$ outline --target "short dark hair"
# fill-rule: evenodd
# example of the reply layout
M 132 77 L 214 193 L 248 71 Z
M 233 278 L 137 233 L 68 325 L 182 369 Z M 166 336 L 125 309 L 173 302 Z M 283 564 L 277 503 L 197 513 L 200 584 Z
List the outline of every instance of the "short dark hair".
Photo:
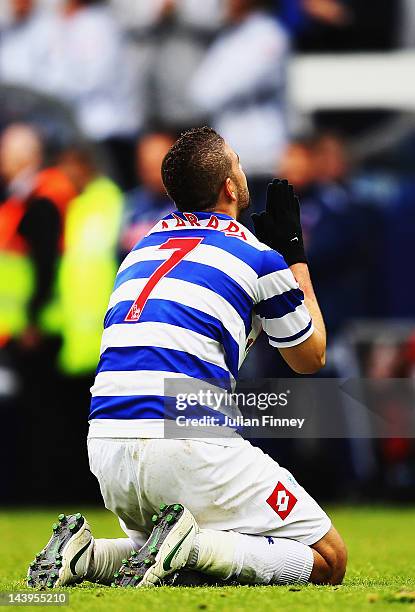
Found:
M 200 211 L 212 209 L 217 202 L 221 188 L 227 177 L 231 175 L 232 162 L 230 156 L 225 153 L 225 141 L 216 131 L 209 127 L 205 126 L 184 132 L 167 153 L 162 163 L 162 179 L 167 192 L 180 211 Z

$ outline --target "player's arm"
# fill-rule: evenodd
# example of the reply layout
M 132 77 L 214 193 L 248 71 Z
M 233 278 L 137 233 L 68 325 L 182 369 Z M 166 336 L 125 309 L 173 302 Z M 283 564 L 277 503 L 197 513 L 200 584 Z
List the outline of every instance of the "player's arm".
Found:
M 313 323 L 314 330 L 311 336 L 304 341 L 295 346 L 287 348 L 279 348 L 280 353 L 289 366 L 296 372 L 302 374 L 311 374 L 316 372 L 325 366 L 326 346 L 326 333 L 323 319 L 311 281 L 307 264 L 303 263 L 299 263 L 289 266 L 304 295 L 304 302 Z
M 266 211 L 258 215 L 252 215 L 257 238 L 282 255 L 290 270 L 278 270 L 276 265 L 275 272 L 260 280 L 260 292 L 264 301 L 258 305 L 257 311 L 262 321 L 263 327 L 269 338 L 270 344 L 278 349 L 285 360 L 294 371 L 301 374 L 315 373 L 325 365 L 326 335 L 323 318 L 312 286 L 305 254 L 300 219 L 299 201 L 294 194 L 292 186 L 286 181 L 275 180 L 268 186 Z

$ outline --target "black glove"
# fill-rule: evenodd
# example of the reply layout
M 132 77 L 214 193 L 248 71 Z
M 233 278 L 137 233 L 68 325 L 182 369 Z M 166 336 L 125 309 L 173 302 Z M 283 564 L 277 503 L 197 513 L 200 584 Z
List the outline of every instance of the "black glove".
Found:
M 261 241 L 282 254 L 289 266 L 297 263 L 307 263 L 304 247 L 300 217 L 300 210 L 299 201 L 295 194 L 292 186 L 285 180 L 274 179 L 268 186 L 266 204 L 266 210 L 260 214 L 252 214 L 256 237 Z

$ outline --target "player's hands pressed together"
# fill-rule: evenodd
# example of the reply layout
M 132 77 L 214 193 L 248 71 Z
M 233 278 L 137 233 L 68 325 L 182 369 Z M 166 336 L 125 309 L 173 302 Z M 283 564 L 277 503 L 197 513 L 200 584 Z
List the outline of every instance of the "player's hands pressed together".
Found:
M 293 187 L 285 180 L 275 179 L 269 184 L 267 192 L 266 210 L 260 214 L 252 214 L 256 237 L 261 241 L 280 253 L 284 257 L 304 295 L 304 299 L 314 326 L 314 333 L 303 342 L 293 347 L 279 349 L 280 353 L 288 364 L 295 372 L 303 374 L 316 373 L 325 363 L 326 337 L 324 321 L 314 292 L 310 277 L 305 254 L 301 225 L 299 200 L 294 193 Z
M 274 179 L 268 186 L 266 205 L 266 210 L 260 214 L 253 214 L 252 219 L 254 224 L 256 237 L 262 242 L 282 254 L 289 266 L 298 263 L 307 263 L 304 247 L 300 216 L 300 208 L 299 201 L 295 194 L 292 186 L 285 180 Z

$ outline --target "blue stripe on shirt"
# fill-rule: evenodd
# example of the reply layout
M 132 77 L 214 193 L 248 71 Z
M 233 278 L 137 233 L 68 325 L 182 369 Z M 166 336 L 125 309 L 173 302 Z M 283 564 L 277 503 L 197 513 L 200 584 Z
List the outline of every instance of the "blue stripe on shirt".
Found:
M 188 405 L 185 411 L 181 411 L 177 409 L 177 397 L 159 396 L 139 395 L 137 396 L 122 396 L 118 397 L 108 396 L 101 396 L 93 397 L 91 401 L 89 420 L 96 419 L 119 419 L 123 420 L 144 419 L 169 419 L 174 420 L 179 416 L 184 416 L 187 418 L 199 418 L 202 416 L 211 416 L 218 420 L 217 423 L 224 424 L 225 418 L 222 413 L 209 407 L 198 405 L 196 406 Z
M 262 263 L 260 271 L 258 273 L 258 278 L 262 277 L 275 272 L 283 270 L 288 269 L 288 265 L 281 254 L 279 252 L 272 250 L 267 250 L 262 252 Z
M 222 344 L 225 352 L 225 362 L 231 373 L 236 378 L 238 373 L 239 351 L 238 344 L 220 320 L 207 313 L 174 301 L 157 299 L 149 299 L 142 312 L 139 322 L 131 322 L 127 325 L 138 325 L 142 322 L 157 322 L 170 324 L 199 333 Z M 133 301 L 121 301 L 108 311 L 105 317 L 104 327 L 107 328 L 114 324 L 126 324 L 124 320 L 130 309 Z
M 150 347 L 133 346 L 129 347 L 113 347 L 106 349 L 102 355 L 96 373 L 110 371 L 159 371 L 177 373 L 202 380 L 208 381 L 217 386 L 230 390 L 230 381 L 229 372 L 225 369 L 199 358 L 184 351 L 154 346 Z
M 295 288 L 262 301 L 255 306 L 255 312 L 261 317 L 268 319 L 280 318 L 290 313 L 295 311 L 295 309 L 303 303 L 304 295 L 300 288 Z
M 90 409 L 89 419 L 101 418 L 110 419 L 159 419 L 164 418 L 165 397 L 161 396 L 152 396 L 145 395 L 141 396 L 98 396 L 92 397 Z

